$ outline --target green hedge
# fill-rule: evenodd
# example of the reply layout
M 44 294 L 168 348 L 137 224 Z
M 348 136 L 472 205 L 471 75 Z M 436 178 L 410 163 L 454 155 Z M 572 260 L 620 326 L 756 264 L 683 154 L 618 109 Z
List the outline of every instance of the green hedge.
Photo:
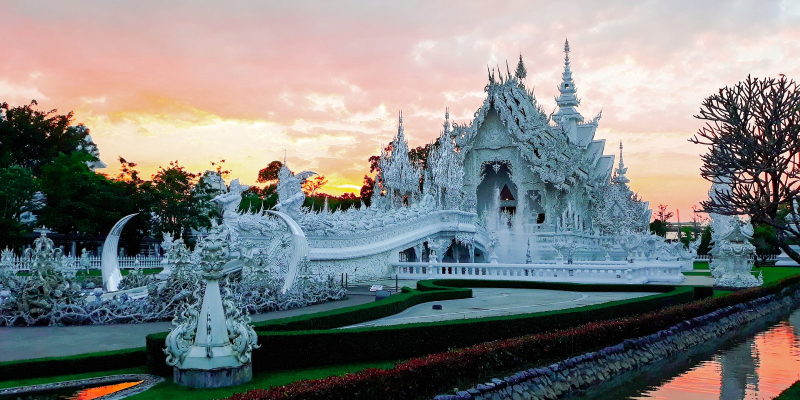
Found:
M 280 319 L 264 321 L 252 324 L 257 332 L 274 331 L 324 330 L 357 324 L 378 319 L 396 314 L 410 307 L 427 302 L 471 298 L 472 290 L 468 288 L 438 287 L 435 289 L 426 291 L 422 290 L 415 291 L 411 289 L 393 295 L 382 300 L 356 306 Z
M 418 281 L 419 292 L 408 293 L 412 296 L 395 295 L 374 304 L 396 299 L 379 308 L 362 306 L 272 321 L 259 325 L 259 342 L 262 346 L 253 352 L 253 371 L 308 367 L 321 365 L 407 358 L 490 341 L 574 326 L 601 320 L 643 313 L 693 301 L 696 296 L 694 287 L 679 287 L 660 285 L 602 285 L 552 284 L 532 282 L 513 284 L 509 281 L 464 281 L 445 280 L 432 282 Z M 411 300 L 403 300 L 413 297 L 415 303 L 426 301 L 447 300 L 466 289 L 443 286 L 452 285 L 492 287 L 498 285 L 532 288 L 585 291 L 670 291 L 645 297 L 611 302 L 577 308 L 529 314 L 486 318 L 351 329 L 332 329 L 383 317 L 386 310 L 393 309 L 393 314 L 403 310 Z M 172 370 L 165 365 L 163 352 L 165 333 L 147 336 L 148 364 L 152 373 L 168 376 Z M 306 326 L 313 329 L 288 330 L 299 326 Z
M 0 362 L 0 381 L 53 376 L 130 368 L 145 365 L 146 357 L 146 348 L 129 349 L 83 354 L 71 356 L 45 358 Z

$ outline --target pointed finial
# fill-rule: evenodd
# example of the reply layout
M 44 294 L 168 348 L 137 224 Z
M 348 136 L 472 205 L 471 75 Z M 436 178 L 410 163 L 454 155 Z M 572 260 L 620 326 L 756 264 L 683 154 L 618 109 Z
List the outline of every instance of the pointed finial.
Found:
M 568 38 L 565 38 L 565 44 L 564 49 L 565 53 L 569 53 L 570 49 L 569 47 Z
M 287 151 L 288 150 L 284 149 L 284 160 L 283 164 L 286 165 L 287 159 Z
M 443 126 L 445 134 L 446 133 L 450 133 L 450 122 L 449 107 L 446 107 L 445 120 Z
M 526 78 L 527 72 L 525 67 L 523 61 L 521 53 L 520 52 L 519 60 L 517 68 L 515 72 L 515 75 L 518 79 L 522 79 Z
M 403 137 L 403 123 L 402 110 L 400 110 L 399 113 L 399 118 L 398 133 L 398 137 Z
M 619 163 L 618 167 L 616 171 L 617 175 L 614 182 L 626 184 L 630 182 L 630 181 L 625 175 L 627 171 L 627 168 L 625 168 L 623 160 L 623 148 L 622 141 L 620 141 L 620 156 Z

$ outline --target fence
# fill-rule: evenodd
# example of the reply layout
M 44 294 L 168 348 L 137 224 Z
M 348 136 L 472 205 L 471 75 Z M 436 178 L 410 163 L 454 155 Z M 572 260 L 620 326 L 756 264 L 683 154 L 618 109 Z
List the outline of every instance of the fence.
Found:
M 164 257 L 160 257 L 149 256 L 145 257 L 139 256 L 126 256 L 122 257 L 118 257 L 120 269 L 163 268 L 162 261 Z M 89 256 L 85 257 L 62 257 L 61 268 L 68 270 L 98 270 L 101 268 L 102 258 L 98 256 Z M 0 268 L 9 268 L 13 271 L 18 272 L 29 272 L 33 261 L 30 257 L 18 256 L 9 257 L 7 256 L 0 260 Z
M 755 260 L 762 261 L 760 260 L 769 261 L 773 261 L 777 260 L 778 255 L 773 254 L 773 255 L 760 256 L 758 255 L 752 255 L 748 258 L 751 260 Z M 703 255 L 696 255 L 694 259 L 696 261 L 709 261 L 713 260 L 713 255 L 709 254 Z

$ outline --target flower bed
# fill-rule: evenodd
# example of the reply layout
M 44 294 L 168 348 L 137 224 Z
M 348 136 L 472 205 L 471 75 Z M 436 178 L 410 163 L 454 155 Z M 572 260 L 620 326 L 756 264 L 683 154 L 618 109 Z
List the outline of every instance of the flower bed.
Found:
M 354 374 L 311 381 L 303 381 L 270 389 L 258 389 L 231 396 L 231 400 L 315 399 L 363 398 L 401 399 L 414 398 L 424 395 L 435 395 L 437 391 L 450 387 L 460 381 L 481 379 L 486 372 L 523 367 L 533 362 L 540 363 L 552 360 L 558 360 L 618 343 L 628 339 L 645 336 L 693 318 L 730 306 L 746 302 L 772 294 L 784 295 L 789 292 L 788 288 L 800 284 L 800 275 L 784 279 L 771 286 L 740 291 L 724 297 L 710 298 L 632 317 L 620 318 L 590 323 L 558 331 L 547 332 L 484 343 L 465 348 L 432 354 L 396 364 L 395 368 L 387 370 L 369 369 Z

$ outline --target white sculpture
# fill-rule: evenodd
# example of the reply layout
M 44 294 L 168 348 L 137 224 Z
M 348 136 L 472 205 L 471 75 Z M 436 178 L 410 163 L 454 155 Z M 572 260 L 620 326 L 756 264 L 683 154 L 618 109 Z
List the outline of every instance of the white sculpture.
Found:
M 275 208 L 298 221 L 302 214 L 302 206 L 305 199 L 305 195 L 302 190 L 302 184 L 309 178 L 318 173 L 311 171 L 304 171 L 297 174 L 292 173 L 287 166 L 285 160 L 279 172 L 279 181 L 277 187 L 279 201 Z
M 242 315 L 238 308 L 232 301 L 229 295 L 223 300 L 220 290 L 219 280 L 222 276 L 223 265 L 228 262 L 228 239 L 220 227 L 215 227 L 205 239 L 204 237 L 200 264 L 203 272 L 202 277 L 206 284 L 202 302 L 193 303 L 173 320 L 174 329 L 167 335 L 166 344 L 167 364 L 174 367 L 174 381 L 181 385 L 202 388 L 232 386 L 247 382 L 252 378 L 251 355 L 253 348 L 257 348 L 257 336 L 249 324 L 251 318 L 246 314 Z M 193 297 L 198 298 L 197 289 Z
M 753 232 L 753 228 L 750 222 L 744 222 L 737 216 L 727 216 L 711 213 L 712 241 L 713 247 L 710 252 L 714 258 L 708 263 L 715 280 L 715 285 L 718 286 L 739 288 L 759 286 L 763 284 L 763 276 L 754 277 L 751 272 L 755 255 L 755 246 L 750 243 Z M 729 193 L 731 189 L 723 177 L 713 183 L 708 195 L 713 199 L 720 199 L 720 194 Z
M 104 243 L 102 255 L 102 262 L 101 266 L 104 289 L 108 292 L 116 292 L 122 279 L 118 261 L 118 246 L 120 234 L 126 223 L 139 213 L 135 213 L 124 217 L 117 222 L 111 230 Z

